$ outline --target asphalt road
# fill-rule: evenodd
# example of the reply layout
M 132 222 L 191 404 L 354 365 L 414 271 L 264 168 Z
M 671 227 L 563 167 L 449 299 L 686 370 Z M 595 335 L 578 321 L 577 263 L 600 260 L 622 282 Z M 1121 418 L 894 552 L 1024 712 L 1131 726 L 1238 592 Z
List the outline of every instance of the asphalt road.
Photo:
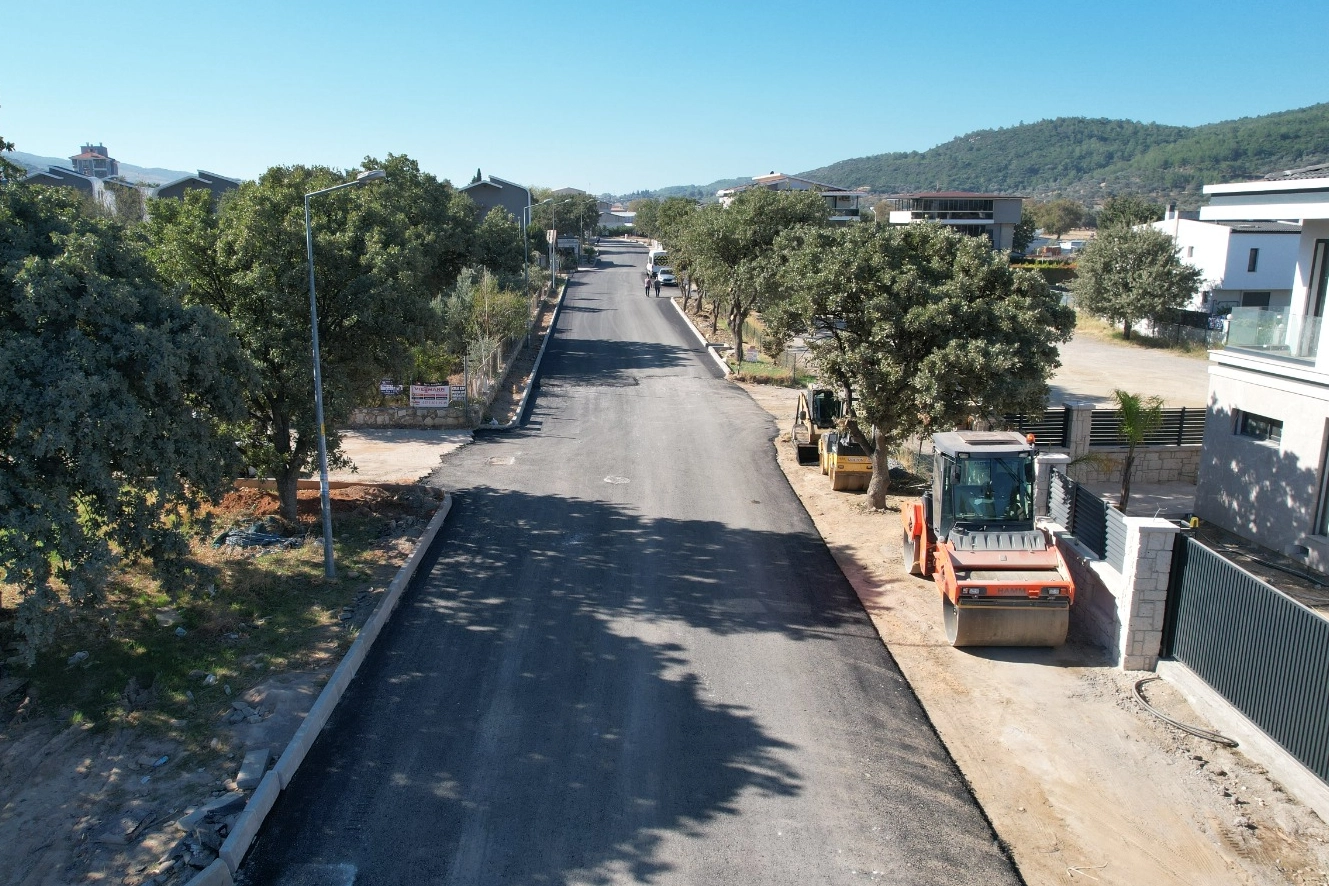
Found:
M 876 881 L 894 884 L 1013 884 L 1021 881 L 770 453 L 774 425 L 741 390 L 723 381 L 667 302 L 642 295 L 643 250 L 609 246 L 598 270 L 579 273 L 571 286 L 525 430 L 487 437 L 446 457 L 433 479 L 457 494 L 431 570 L 411 590 L 252 849 L 240 881 L 255 884 L 800 884 Z

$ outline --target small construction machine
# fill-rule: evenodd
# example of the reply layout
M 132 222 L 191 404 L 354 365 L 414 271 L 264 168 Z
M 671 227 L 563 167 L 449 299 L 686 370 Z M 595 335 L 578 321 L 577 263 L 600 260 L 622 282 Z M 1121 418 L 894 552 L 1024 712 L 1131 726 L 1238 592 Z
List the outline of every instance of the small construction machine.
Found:
M 791 435 L 796 448 L 797 460 L 800 465 L 809 465 L 819 459 L 819 442 L 822 435 L 833 429 L 841 413 L 841 402 L 834 392 L 828 389 L 810 387 L 800 392 Z
M 958 431 L 933 435 L 934 467 L 932 491 L 902 511 L 905 567 L 910 574 L 932 577 L 941 592 L 946 633 L 952 646 L 1055 646 L 1065 642 L 1075 589 L 1066 563 L 1048 532 L 1035 525 L 1033 508 L 1034 446 L 1019 433 Z
M 847 430 L 842 429 L 821 434 L 818 445 L 819 462 L 823 474 L 829 476 L 832 489 L 836 491 L 862 491 L 868 488 L 872 475 L 872 458 L 849 434 Z

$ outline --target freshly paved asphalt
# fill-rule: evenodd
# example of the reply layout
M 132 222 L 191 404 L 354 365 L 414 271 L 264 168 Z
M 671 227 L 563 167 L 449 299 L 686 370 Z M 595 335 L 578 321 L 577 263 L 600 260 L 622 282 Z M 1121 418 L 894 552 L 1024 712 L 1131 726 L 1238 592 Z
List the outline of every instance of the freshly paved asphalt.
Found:
M 239 879 L 250 884 L 812 884 L 875 881 L 894 884 L 1013 884 L 1021 881 L 771 455 L 772 423 L 741 390 L 725 382 L 665 301 L 642 296 L 643 251 L 609 246 L 598 270 L 577 274 L 549 350 L 529 421 L 520 432 L 487 437 L 448 456 L 432 480 L 456 492 L 433 565 L 410 591 L 256 842 Z

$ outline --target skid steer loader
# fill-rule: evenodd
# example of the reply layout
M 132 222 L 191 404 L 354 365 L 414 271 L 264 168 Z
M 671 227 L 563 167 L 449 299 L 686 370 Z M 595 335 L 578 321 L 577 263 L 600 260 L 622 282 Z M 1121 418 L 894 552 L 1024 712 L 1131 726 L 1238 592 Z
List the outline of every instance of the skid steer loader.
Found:
M 902 511 L 905 569 L 912 574 L 932 577 L 941 593 L 946 634 L 953 646 L 1055 646 L 1065 642 L 1075 590 L 1066 562 L 1047 531 L 1035 525 L 1033 509 L 1034 448 L 1031 442 L 1015 432 L 957 432 L 933 435 L 934 469 L 932 491 Z
M 841 412 L 841 402 L 830 389 L 808 387 L 800 393 L 790 439 L 795 443 L 798 464 L 810 465 L 818 461 L 820 440 L 822 435 L 834 428 Z

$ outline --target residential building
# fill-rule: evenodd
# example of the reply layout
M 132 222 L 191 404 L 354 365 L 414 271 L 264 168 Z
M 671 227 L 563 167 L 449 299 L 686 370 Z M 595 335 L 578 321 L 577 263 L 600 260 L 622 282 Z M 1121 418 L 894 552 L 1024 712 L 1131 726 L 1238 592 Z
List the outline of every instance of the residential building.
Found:
M 152 196 L 159 198 L 182 198 L 188 190 L 209 190 L 215 199 L 225 193 L 239 188 L 241 181 L 202 170 L 198 170 L 197 175 L 189 175 L 161 185 L 152 191 Z
M 62 167 L 49 167 L 44 171 L 35 171 L 27 175 L 23 181 L 32 184 L 70 187 L 100 201 L 101 197 L 102 185 L 101 181 Z
M 722 204 L 728 206 L 737 194 L 752 187 L 760 187 L 775 191 L 815 191 L 825 200 L 830 211 L 830 220 L 834 223 L 852 223 L 860 220 L 860 201 L 864 192 L 844 189 L 831 185 L 772 171 L 768 174 L 753 178 L 751 183 L 732 188 L 721 189 L 715 193 Z
M 105 145 L 97 145 L 83 145 L 80 153 L 70 158 L 73 170 L 81 175 L 94 178 L 103 179 L 119 176 L 118 162 L 110 157 Z
M 1295 263 L 1282 287 L 1291 291 L 1287 306 L 1249 306 L 1232 308 L 1226 345 L 1210 354 L 1209 404 L 1196 500 L 1196 516 L 1297 559 L 1319 572 L 1329 572 L 1329 469 L 1329 347 L 1320 333 L 1329 293 L 1329 164 L 1279 173 L 1259 181 L 1205 186 L 1211 202 L 1200 211 L 1205 222 L 1289 222 L 1300 225 Z
M 520 222 L 526 221 L 525 214 L 532 201 L 529 189 L 523 186 L 492 175 L 483 177 L 478 169 L 475 178 L 467 185 L 458 189 L 475 203 L 482 218 L 495 208 L 501 206 Z
M 941 191 L 891 195 L 884 201 L 889 208 L 888 222 L 895 225 L 929 221 L 949 226 L 966 235 L 987 237 L 993 249 L 1006 252 L 1013 249 L 1015 228 L 1021 221 L 1022 197 L 958 191 Z
M 1221 220 L 1194 220 L 1183 217 L 1174 209 L 1169 209 L 1164 220 L 1152 223 L 1152 227 L 1169 235 L 1176 241 L 1179 259 L 1201 270 L 1203 285 L 1188 309 L 1218 314 L 1237 307 L 1286 309 L 1290 306 L 1292 294 L 1291 286 L 1300 240 L 1301 227 L 1296 223 L 1284 221 Z

